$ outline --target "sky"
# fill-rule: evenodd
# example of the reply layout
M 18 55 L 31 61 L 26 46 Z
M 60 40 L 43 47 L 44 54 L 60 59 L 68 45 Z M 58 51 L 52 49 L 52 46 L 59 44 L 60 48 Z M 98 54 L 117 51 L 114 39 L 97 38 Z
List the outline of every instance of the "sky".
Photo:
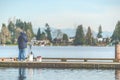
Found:
M 2 27 L 2 23 L 4 23 L 7 25 L 9 20 L 20 19 L 23 21 L 30 22 L 32 22 L 33 28 L 34 28 L 44 27 L 47 22 L 50 26 L 51 27 L 59 29 L 73 29 L 77 27 L 78 25 L 82 24 L 84 28 L 88 29 L 87 28 L 89 25 L 93 31 L 98 31 L 98 28 L 101 24 L 103 32 L 104 31 L 108 31 L 110 32 L 114 30 L 115 26 L 120 18 L 120 0 L 0 0 L 0 27 Z

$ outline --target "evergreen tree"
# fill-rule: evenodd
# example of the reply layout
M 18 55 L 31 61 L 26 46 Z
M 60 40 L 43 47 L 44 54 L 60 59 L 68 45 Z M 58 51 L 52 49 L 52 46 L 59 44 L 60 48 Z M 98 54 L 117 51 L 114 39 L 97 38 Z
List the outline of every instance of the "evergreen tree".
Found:
M 43 31 L 41 35 L 41 40 L 45 40 L 46 39 L 46 35 Z
M 15 25 L 14 24 L 11 20 L 9 24 L 8 23 L 8 28 L 11 34 L 11 35 L 15 35 L 14 34 Z
M 26 33 L 28 38 L 28 41 L 31 41 L 32 37 L 32 32 L 31 34 L 30 28 L 29 30 L 28 28 Z
M 110 42 L 110 38 L 108 36 L 106 39 L 106 44 L 109 44 Z
M 64 43 L 68 42 L 68 35 L 64 33 L 63 36 L 63 41 Z
M 12 41 L 12 43 L 15 43 L 19 35 L 19 32 L 24 31 L 26 32 L 29 40 L 31 40 L 33 38 L 34 34 L 32 27 L 32 26 L 31 22 L 24 22 L 19 19 L 18 18 L 15 22 L 17 23 L 13 23 L 11 20 L 8 24 L 8 26 L 7 28 L 5 24 L 1 25 L 3 26 L 1 30 L 1 35 L 0 40 L 1 38 L 2 43 L 6 43 L 5 37 L 4 39 L 3 36 L 4 38 L 3 33 L 5 34 L 7 34 L 9 32 L 10 37 L 9 35 L 10 38 L 11 36 L 11 40 L 7 41 L 8 42 Z M 8 28 L 8 32 L 7 30 Z M 3 32 L 2 33 L 2 31 L 3 31 Z M 6 32 L 7 33 L 5 33 L 5 32 Z
M 102 28 L 100 24 L 98 31 L 97 38 L 102 38 Z
M 25 27 L 25 31 L 27 31 L 29 29 L 30 34 L 31 32 L 31 39 L 34 35 L 34 33 L 32 27 L 32 23 L 30 22 L 26 23 L 25 21 L 24 23 Z
M 48 24 L 47 22 L 45 25 L 46 28 L 45 31 L 47 35 L 47 39 L 51 42 L 52 42 L 51 30 L 49 25 Z
M 15 24 L 17 28 L 19 28 L 26 32 L 28 32 L 28 30 L 31 35 L 31 37 L 27 37 L 31 40 L 34 35 L 31 22 L 24 22 L 19 19 L 17 19 L 16 22 L 16 24 Z
M 8 26 L 7 28 L 5 24 L 2 24 L 1 35 L 1 40 L 2 44 L 10 44 L 11 42 L 11 35 L 8 29 Z
M 15 26 L 20 28 L 21 29 L 25 31 L 25 27 L 23 26 L 25 26 L 24 22 L 19 19 L 17 19 L 16 22 Z
M 42 39 L 41 38 L 41 31 L 39 27 L 36 38 L 38 40 Z
M 92 42 L 93 39 L 93 36 L 91 30 L 91 28 L 89 26 L 88 28 L 85 39 L 86 39 L 86 44 L 88 45 L 92 45 L 93 40 Z
M 18 26 L 15 30 L 15 39 L 17 40 L 20 34 L 20 32 L 23 30 L 20 28 Z M 13 42 L 16 43 L 16 42 L 17 41 Z
M 83 28 L 82 25 L 79 25 L 76 30 L 75 40 L 74 41 L 74 45 L 83 45 L 85 41 Z
M 11 34 L 11 40 L 13 44 L 15 40 L 15 25 L 11 20 L 8 25 L 8 28 Z
M 113 33 L 111 39 L 112 37 L 112 41 L 120 41 L 120 22 L 119 20 L 115 27 L 115 29 Z

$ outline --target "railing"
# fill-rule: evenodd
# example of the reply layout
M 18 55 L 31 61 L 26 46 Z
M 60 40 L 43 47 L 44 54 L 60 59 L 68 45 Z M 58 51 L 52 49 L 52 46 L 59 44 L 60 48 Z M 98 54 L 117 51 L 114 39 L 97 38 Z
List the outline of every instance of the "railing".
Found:
M 93 61 L 111 61 L 115 62 L 115 59 L 113 58 L 51 58 L 43 57 L 42 60 L 42 62 L 47 62 L 52 61 L 52 62 L 56 61 L 61 62 L 74 62 L 72 61 L 76 62 L 80 61 L 84 62 Z M 0 58 L 0 61 L 17 61 L 19 59 L 15 58 Z M 34 61 L 36 61 L 36 58 L 34 58 Z
M 110 61 L 110 60 L 114 62 L 115 62 L 115 59 L 113 58 L 42 58 L 43 60 L 50 61 L 48 60 L 53 61 L 59 61 L 63 62 L 72 61 L 82 61 L 86 62 L 91 61 Z

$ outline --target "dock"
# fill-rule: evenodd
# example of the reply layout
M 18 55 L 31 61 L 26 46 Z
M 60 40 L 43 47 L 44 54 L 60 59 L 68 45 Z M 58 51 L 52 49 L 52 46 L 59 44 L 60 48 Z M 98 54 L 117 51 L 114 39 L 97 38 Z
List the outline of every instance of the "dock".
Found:
M 114 58 L 42 58 L 42 62 L 35 61 L 31 62 L 27 61 L 14 61 L 15 59 L 10 58 L 9 60 L 10 60 L 12 61 L 8 61 L 8 58 L 6 58 L 6 62 L 4 58 L 4 61 L 0 61 L 0 67 L 18 67 L 33 68 L 77 68 L 92 69 L 120 69 L 120 63 L 118 62 L 114 62 Z
M 26 61 L 18 61 L 18 59 L 16 58 L 0 58 L 0 67 L 19 67 L 34 68 L 80 68 L 95 69 L 120 69 L 120 44 L 116 44 L 115 47 L 115 58 L 50 58 L 38 56 L 35 58 L 34 58 L 32 62 L 27 60 L 27 59 L 26 57 Z M 37 59 L 39 59 L 37 58 L 42 59 L 38 61 Z
M 33 60 L 32 62 L 27 60 L 27 59 L 26 57 L 26 61 L 18 61 L 18 59 L 16 58 L 0 58 L 0 67 L 19 67 L 34 68 L 78 68 L 93 69 L 120 69 L 120 44 L 116 44 L 118 45 L 115 45 L 115 58 L 53 58 L 41 57 L 41 56 L 34 58 L 34 62 Z M 42 59 L 38 61 L 37 58 Z

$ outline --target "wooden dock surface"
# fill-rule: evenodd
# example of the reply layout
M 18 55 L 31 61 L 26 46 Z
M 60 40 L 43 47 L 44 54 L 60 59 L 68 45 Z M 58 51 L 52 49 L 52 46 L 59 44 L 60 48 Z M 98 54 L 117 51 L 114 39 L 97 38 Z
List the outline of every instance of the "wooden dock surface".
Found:
M 88 68 L 93 69 L 120 69 L 120 63 L 116 62 L 21 62 L 15 61 L 13 62 L 0 62 L 0 67 L 20 67 L 35 68 L 87 68 L 90 69 Z
M 34 68 L 80 68 L 95 69 L 120 69 L 120 63 L 118 62 L 114 62 L 114 59 L 112 58 L 44 58 L 43 57 L 42 62 L 35 61 L 31 62 L 27 61 L 12 61 L 15 60 L 10 58 L 10 62 L 8 58 L 8 60 L 0 61 L 0 67 L 19 67 Z M 98 60 L 100 61 L 95 61 Z M 108 61 L 103 61 L 106 60 Z

